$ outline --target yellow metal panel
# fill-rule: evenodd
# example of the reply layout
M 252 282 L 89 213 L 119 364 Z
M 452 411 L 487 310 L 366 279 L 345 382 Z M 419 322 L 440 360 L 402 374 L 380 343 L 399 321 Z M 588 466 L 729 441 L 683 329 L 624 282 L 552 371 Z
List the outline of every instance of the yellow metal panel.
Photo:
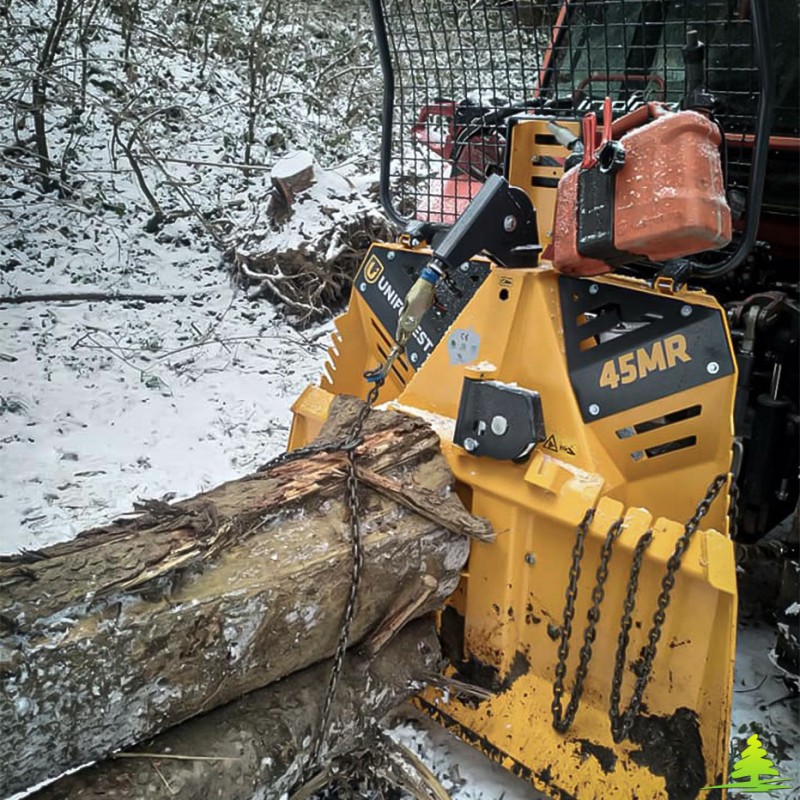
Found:
M 554 184 L 563 174 L 563 161 L 570 153 L 567 148 L 555 142 L 547 123 L 553 118 L 523 118 L 512 127 L 508 180 L 511 184 L 525 190 L 530 197 L 536 209 L 539 240 L 543 248 L 551 242 L 555 212 L 556 190 Z M 554 119 L 557 124 L 570 130 L 574 135 L 579 136 L 580 124 L 572 119 Z M 540 183 L 550 185 L 537 185 L 537 178 Z
M 635 679 L 631 668 L 645 644 L 666 564 L 687 519 L 715 476 L 729 470 L 735 373 L 588 424 L 583 421 L 572 388 L 566 360 L 557 275 L 547 266 L 532 270 L 493 270 L 453 324 L 458 329 L 471 328 L 481 340 L 476 365 L 452 363 L 443 340 L 416 374 L 409 367 L 384 387 L 380 401 L 393 400 L 397 408 L 424 416 L 442 433 L 452 431 L 464 377 L 489 378 L 537 390 L 542 400 L 550 449 L 540 444 L 524 465 L 473 457 L 445 436 L 441 447 L 457 479 L 459 494 L 473 512 L 489 518 L 498 534 L 496 543 L 472 545 L 469 565 L 441 623 L 444 641 L 460 642 L 450 655 L 461 671 L 492 676 L 497 692 L 490 700 L 477 703 L 428 691 L 419 699 L 424 708 L 489 755 L 555 798 L 642 800 L 690 797 L 703 784 L 719 783 L 727 768 L 736 614 L 735 569 L 732 544 L 727 535 L 727 498 L 718 498 L 687 551 L 675 584 L 635 740 L 612 741 L 608 716 L 610 684 L 632 554 L 641 535 L 652 525 L 654 535 L 642 569 L 621 697 L 626 705 Z M 566 702 L 575 670 L 602 543 L 613 520 L 624 516 L 624 527 L 614 547 L 583 700 L 572 728 L 564 736 L 553 729 L 550 708 L 560 626 L 577 525 L 589 507 L 597 510 L 586 539 L 569 660 Z M 386 348 L 390 332 L 382 331 L 356 292 L 349 312 L 340 319 L 331 366 L 319 389 L 307 390 L 297 404 L 291 446 L 302 444 L 321 424 L 331 392 L 365 395 L 362 371 L 374 366 L 376 347 Z M 697 436 L 695 446 L 653 458 L 633 459 L 630 438 L 620 438 L 616 431 L 697 404 L 701 412 L 669 427 L 672 434 Z M 662 764 L 663 754 L 643 732 L 647 726 L 685 744 L 696 763 L 681 767 L 683 776 Z M 685 290 L 677 295 L 683 303 L 718 309 L 713 297 Z M 595 278 L 646 293 L 659 293 L 645 284 L 618 277 Z M 660 442 L 656 434 L 637 435 L 639 449 Z

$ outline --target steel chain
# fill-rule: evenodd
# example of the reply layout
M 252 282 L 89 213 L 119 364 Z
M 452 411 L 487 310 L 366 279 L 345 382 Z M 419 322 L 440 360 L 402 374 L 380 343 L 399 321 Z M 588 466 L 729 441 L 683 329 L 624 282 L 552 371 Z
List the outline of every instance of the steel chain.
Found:
M 668 561 L 651 627 L 630 704 L 624 714 L 619 711 L 622 680 L 639 578 L 646 550 L 653 538 L 652 529 L 641 536 L 635 548 L 624 603 L 610 696 L 610 713 L 612 732 L 615 741 L 620 741 L 627 736 L 640 708 L 645 688 L 648 683 L 676 577 L 684 555 L 696 530 L 727 479 L 727 475 L 719 475 L 713 481 L 690 519 L 685 523 L 683 535 L 677 540 L 674 550 Z M 594 515 L 594 509 L 588 509 L 578 527 L 570 569 L 553 689 L 553 727 L 560 733 L 566 732 L 572 725 L 580 703 L 596 634 L 613 545 L 621 533 L 622 520 L 615 521 L 609 529 L 602 547 L 594 588 L 573 688 L 566 711 L 563 710 L 564 681 L 566 676 L 575 607 L 586 537 Z
M 555 727 L 563 716 L 562 702 L 569 650 L 573 620 L 585 540 L 589 526 L 594 516 L 594 508 L 589 508 L 577 528 L 576 540 L 573 549 L 563 617 L 553 689 L 553 700 L 551 707 Z
M 352 565 L 349 593 L 343 615 L 320 720 L 309 759 L 305 771 L 306 775 L 318 764 L 322 749 L 326 741 L 331 712 L 341 676 L 360 587 L 363 564 L 362 534 L 360 522 L 358 492 L 359 485 L 356 461 L 356 449 L 363 442 L 362 434 L 363 428 L 385 381 L 381 379 L 374 382 L 347 436 L 339 440 L 309 445 L 282 453 L 259 468 L 257 472 L 263 472 L 292 461 L 327 452 L 344 452 L 347 457 L 346 500 L 348 506 Z
M 627 586 L 615 659 L 615 663 L 610 694 L 610 715 L 612 734 L 616 742 L 622 741 L 619 706 L 621 697 L 621 687 L 625 666 L 625 662 L 630 636 L 630 632 L 633 622 L 632 615 L 634 610 L 640 572 L 642 567 L 645 553 L 653 538 L 653 532 L 651 528 L 639 538 L 633 553 L 631 569 Z M 631 712 L 630 716 L 631 720 L 637 715 L 641 699 L 637 703 L 632 701 L 626 716 Z
M 359 484 L 356 465 L 356 449 L 362 441 L 362 429 L 378 397 L 383 381 L 374 382 L 346 440 L 345 439 L 340 449 L 346 453 L 348 466 L 347 487 L 352 565 L 350 589 L 346 606 L 344 611 L 320 720 L 309 762 L 310 768 L 317 764 L 327 737 L 332 707 L 335 698 L 344 664 L 351 628 L 355 613 L 363 566 L 362 536 L 358 495 Z
M 653 665 L 671 597 L 672 590 L 685 553 L 702 520 L 728 479 L 727 474 L 720 474 L 712 481 L 704 497 L 698 504 L 694 513 L 684 525 L 684 532 L 676 542 L 673 552 L 668 560 L 647 642 L 642 652 L 641 664 L 637 671 L 637 678 L 628 708 L 620 713 L 621 686 L 639 576 L 643 560 L 644 552 L 652 539 L 652 530 L 645 533 L 638 542 L 634 554 L 626 595 L 612 681 L 610 709 L 609 713 L 614 741 L 619 742 L 627 737 L 640 709 L 645 689 L 650 679 Z
M 600 559 L 596 573 L 596 581 L 592 593 L 592 601 L 587 614 L 587 620 L 572 692 L 565 712 L 562 704 L 574 613 L 585 539 L 595 511 L 589 509 L 578 527 L 569 580 L 561 634 L 551 708 L 553 715 L 553 727 L 562 734 L 571 726 L 578 709 L 596 635 L 596 628 L 600 618 L 600 611 L 605 592 L 604 586 L 608 576 L 608 568 L 614 543 L 621 533 L 623 519 L 617 520 L 611 524 L 601 549 Z
M 739 490 L 738 481 L 733 477 L 729 491 L 729 509 L 728 513 L 729 519 L 729 532 L 730 538 L 736 540 L 738 535 L 738 514 Z

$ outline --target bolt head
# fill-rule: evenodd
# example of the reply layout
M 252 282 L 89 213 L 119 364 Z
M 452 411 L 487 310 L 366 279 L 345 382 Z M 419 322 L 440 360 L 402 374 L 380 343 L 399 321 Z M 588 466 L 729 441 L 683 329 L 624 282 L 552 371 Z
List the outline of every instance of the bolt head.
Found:
M 530 565 L 534 565 L 536 562 L 536 557 L 534 553 L 529 552 L 525 554 L 525 562 Z
M 416 247 L 419 246 L 420 242 L 420 240 L 416 238 L 412 238 L 411 243 L 412 247 Z
M 719 363 L 712 361 L 706 365 L 707 372 L 712 375 L 714 375 L 718 373 L 720 369 Z
M 477 449 L 479 445 L 478 441 L 471 437 L 468 437 L 464 440 L 463 445 L 464 449 L 468 452 L 473 452 Z
M 598 404 L 594 403 L 589 406 L 588 410 L 590 415 L 595 416 L 597 416 L 600 412 L 600 408 Z
M 411 353 L 410 355 L 410 359 L 412 363 L 417 363 L 419 358 L 418 354 L 416 353 Z
M 535 165 L 535 164 L 539 164 L 541 161 L 541 156 L 538 154 L 534 154 L 531 158 L 531 163 Z
M 508 421 L 503 415 L 495 415 L 492 419 L 490 425 L 492 433 L 498 436 L 501 436 L 505 434 L 508 428 Z
M 589 293 L 592 295 L 596 295 L 599 291 L 599 285 L 597 284 L 591 284 L 589 288 Z
M 683 305 L 681 309 L 681 315 L 684 317 L 689 317 L 692 313 L 692 307 L 689 305 Z
M 503 227 L 505 232 L 510 233 L 516 229 L 517 225 L 517 218 L 512 215 L 507 215 L 504 219 L 503 223 Z
M 366 291 L 367 287 L 366 283 L 362 282 L 361 282 L 359 286 L 359 287 L 362 292 Z
M 468 262 L 464 262 L 459 266 L 459 270 L 465 273 L 469 271 L 469 264 Z
M 396 253 L 393 251 L 389 251 L 387 255 L 387 259 L 390 260 L 394 260 L 395 258 Z

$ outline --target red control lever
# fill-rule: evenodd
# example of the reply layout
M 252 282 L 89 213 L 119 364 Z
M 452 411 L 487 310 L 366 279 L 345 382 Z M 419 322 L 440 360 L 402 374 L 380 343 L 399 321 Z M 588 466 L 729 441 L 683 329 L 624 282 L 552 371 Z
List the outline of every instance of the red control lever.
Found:
M 584 150 L 582 165 L 582 169 L 590 169 L 596 162 L 595 151 L 597 124 L 596 113 L 590 112 L 583 117 L 582 124 L 582 134 Z
M 603 120 L 603 130 L 601 146 L 607 142 L 612 141 L 613 137 L 612 128 L 613 116 L 612 105 L 612 101 L 610 97 L 606 97 L 604 101 Z

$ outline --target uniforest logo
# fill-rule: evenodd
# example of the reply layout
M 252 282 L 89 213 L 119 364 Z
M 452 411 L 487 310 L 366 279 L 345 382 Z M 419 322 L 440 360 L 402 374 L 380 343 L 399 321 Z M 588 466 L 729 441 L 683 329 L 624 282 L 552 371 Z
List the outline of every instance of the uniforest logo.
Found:
M 377 257 L 373 256 L 366 265 L 364 269 L 364 277 L 367 283 L 372 284 L 376 282 L 383 272 L 383 266 Z

